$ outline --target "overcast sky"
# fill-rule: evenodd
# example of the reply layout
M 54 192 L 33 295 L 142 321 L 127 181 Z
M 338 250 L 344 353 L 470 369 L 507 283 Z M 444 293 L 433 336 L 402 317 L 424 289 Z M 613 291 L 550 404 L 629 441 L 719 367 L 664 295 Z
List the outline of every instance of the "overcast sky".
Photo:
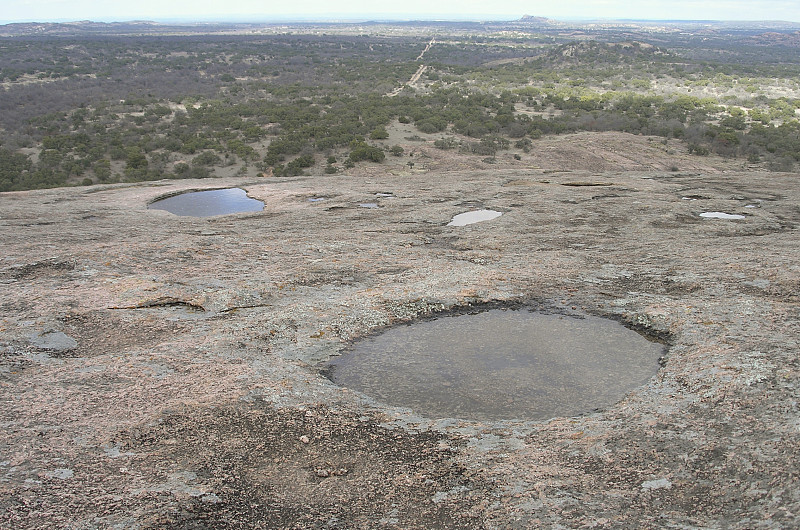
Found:
M 289 1 L 259 0 L 0 0 L 0 23 L 24 21 L 68 21 L 83 20 L 106 21 L 145 20 L 245 20 L 260 21 L 298 19 L 434 18 L 438 19 L 509 20 L 528 15 L 565 19 L 586 18 L 610 18 L 676 20 L 780 20 L 800 22 L 800 0 L 651 0 L 639 2 L 628 0 L 462 0 L 401 0 L 394 2 L 383 2 L 356 0 L 293 0 Z

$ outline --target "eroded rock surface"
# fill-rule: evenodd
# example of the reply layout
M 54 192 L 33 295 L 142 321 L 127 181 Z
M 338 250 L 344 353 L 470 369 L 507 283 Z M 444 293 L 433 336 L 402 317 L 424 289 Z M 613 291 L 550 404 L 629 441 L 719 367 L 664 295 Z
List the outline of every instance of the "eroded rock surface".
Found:
M 800 181 L 795 174 L 633 171 L 602 173 L 500 167 L 486 170 L 255 180 L 180 181 L 1 194 L 0 229 L 4 250 L 0 263 L 0 506 L 0 526 L 10 528 L 385 528 L 690 527 L 779 528 L 800 524 L 798 380 Z M 416 416 L 413 411 L 389 408 L 330 382 L 314 369 L 352 340 L 393 324 L 458 307 L 505 302 L 605 315 L 669 339 L 671 347 L 663 368 L 650 382 L 603 412 L 546 421 L 483 423 Z M 169 192 L 239 185 L 266 204 L 263 212 L 204 219 L 179 217 L 146 208 L 148 202 Z M 455 214 L 481 207 L 504 213 L 494 221 L 460 227 L 446 226 Z M 745 215 L 743 220 L 702 219 L 706 210 Z M 61 349 L 30 338 L 59 337 Z

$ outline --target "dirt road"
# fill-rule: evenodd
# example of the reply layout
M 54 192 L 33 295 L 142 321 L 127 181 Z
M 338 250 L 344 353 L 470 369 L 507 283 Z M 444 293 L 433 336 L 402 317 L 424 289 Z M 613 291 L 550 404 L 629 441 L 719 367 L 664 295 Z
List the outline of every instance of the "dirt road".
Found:
M 390 98 L 396 96 L 406 87 L 409 86 L 413 87 L 419 80 L 428 67 L 425 65 L 420 65 L 416 72 L 412 75 L 408 82 L 401 86 L 396 88 L 391 92 L 387 94 Z M 431 38 L 431 39 L 424 49 L 416 59 L 417 62 L 423 59 L 424 55 L 435 43 L 435 38 Z
M 421 61 L 426 53 L 428 52 L 435 43 L 435 38 L 432 37 L 431 39 L 424 49 L 416 59 L 417 61 Z

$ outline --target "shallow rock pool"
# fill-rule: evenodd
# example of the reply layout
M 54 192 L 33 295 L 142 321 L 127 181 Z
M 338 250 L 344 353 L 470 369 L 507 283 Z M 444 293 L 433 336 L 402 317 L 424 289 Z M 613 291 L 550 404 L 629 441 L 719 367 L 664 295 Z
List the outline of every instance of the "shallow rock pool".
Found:
M 454 216 L 447 226 L 464 226 L 480 222 L 491 220 L 501 216 L 502 212 L 484 209 L 482 210 L 478 210 L 462 213 Z
M 183 216 L 206 217 L 246 212 L 262 211 L 264 207 L 264 202 L 248 197 L 245 190 L 238 188 L 227 188 L 214 190 L 187 192 L 165 198 L 154 202 L 148 205 L 148 209 L 156 209 L 165 210 L 176 215 Z
M 559 416 L 574 416 L 611 406 L 632 390 L 647 382 L 657 372 L 664 347 L 612 320 L 592 316 L 576 317 L 519 310 L 495 310 L 474 314 L 442 318 L 397 327 L 358 342 L 346 353 L 328 363 L 324 371 L 335 383 L 363 393 L 384 404 L 412 409 L 415 413 L 432 418 L 453 417 L 484 421 L 508 419 L 541 420 Z

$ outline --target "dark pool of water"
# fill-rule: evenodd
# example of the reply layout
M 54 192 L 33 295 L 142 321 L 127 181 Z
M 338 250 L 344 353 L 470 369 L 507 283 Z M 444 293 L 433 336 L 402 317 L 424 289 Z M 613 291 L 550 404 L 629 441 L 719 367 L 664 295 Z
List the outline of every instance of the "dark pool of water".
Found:
M 173 196 L 151 203 L 147 208 L 165 210 L 178 216 L 186 216 L 205 217 L 245 212 L 263 211 L 264 206 L 263 202 L 248 197 L 245 191 L 239 188 L 224 189 L 192 192 L 188 192 Z
M 406 407 L 426 417 L 452 417 L 486 421 L 506 419 L 541 420 L 559 416 L 574 416 L 611 406 L 632 390 L 644 384 L 657 372 L 664 347 L 611 320 L 590 316 L 582 318 L 525 311 L 493 310 L 484 313 L 443 318 L 392 328 L 382 334 L 360 341 L 349 351 L 329 363 L 323 370 L 335 383 L 361 392 L 387 405 Z

